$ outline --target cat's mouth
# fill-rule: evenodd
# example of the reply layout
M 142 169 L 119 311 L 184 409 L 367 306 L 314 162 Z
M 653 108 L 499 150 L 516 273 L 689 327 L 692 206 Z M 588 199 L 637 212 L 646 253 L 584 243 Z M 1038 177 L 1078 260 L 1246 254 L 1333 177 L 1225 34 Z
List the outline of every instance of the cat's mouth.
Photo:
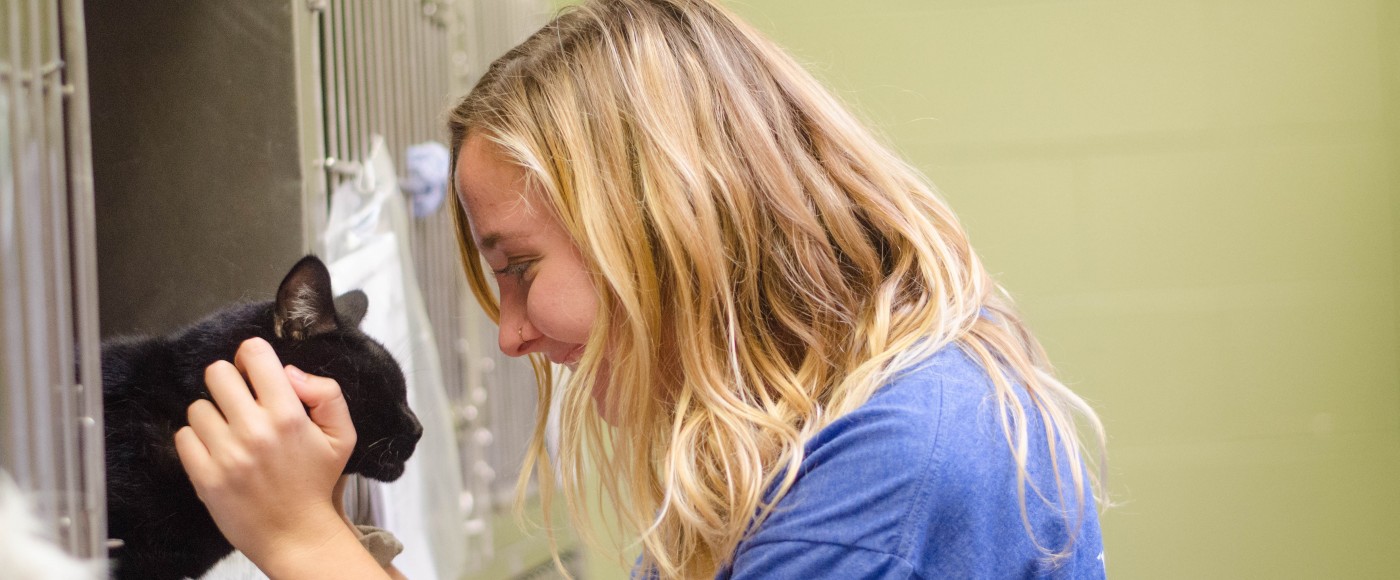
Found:
M 356 473 L 377 481 L 392 482 L 404 474 L 407 459 L 412 455 L 417 439 L 405 440 L 397 439 L 386 439 L 373 443 L 362 451 L 358 450 L 352 456 L 345 469 L 345 473 Z
M 346 466 L 345 473 L 356 473 L 378 481 L 391 482 L 403 475 L 406 462 L 412 455 L 422 435 L 423 430 L 420 422 L 409 411 L 401 428 L 389 431 L 392 435 L 375 438 L 362 436 Z
M 406 463 L 401 462 L 396 464 L 379 465 L 371 469 L 361 471 L 360 474 L 371 479 L 383 482 L 391 482 L 402 476 L 405 471 Z
M 413 428 L 407 435 L 391 436 L 371 440 L 365 445 L 358 445 L 346 467 L 346 473 L 357 473 L 377 481 L 392 482 L 404 474 L 406 462 L 412 455 L 422 434 L 421 426 L 414 421 Z

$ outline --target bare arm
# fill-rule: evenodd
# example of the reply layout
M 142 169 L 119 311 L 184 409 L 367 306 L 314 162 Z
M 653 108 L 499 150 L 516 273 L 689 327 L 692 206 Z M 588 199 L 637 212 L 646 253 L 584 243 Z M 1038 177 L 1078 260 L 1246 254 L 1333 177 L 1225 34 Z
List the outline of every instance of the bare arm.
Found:
M 348 476 L 342 476 L 338 481 L 332 493 L 333 504 L 347 527 L 351 530 L 358 540 L 363 537 L 362 532 L 347 515 L 344 506 L 344 489 L 348 480 Z M 385 573 L 394 580 L 406 580 L 406 577 L 390 562 L 383 566 Z
M 271 580 L 288 580 L 349 579 L 380 580 L 388 578 L 404 578 L 380 567 L 373 557 L 366 551 L 350 528 L 337 526 L 338 531 L 326 538 L 324 543 L 296 548 L 290 546 L 267 554 L 261 561 L 254 561 Z

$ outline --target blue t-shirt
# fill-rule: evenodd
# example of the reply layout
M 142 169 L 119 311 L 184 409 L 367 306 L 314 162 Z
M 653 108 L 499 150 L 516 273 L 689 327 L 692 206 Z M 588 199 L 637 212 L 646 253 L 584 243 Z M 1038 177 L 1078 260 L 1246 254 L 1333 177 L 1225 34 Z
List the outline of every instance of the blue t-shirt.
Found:
M 1105 575 L 1098 518 L 1086 482 L 1084 515 L 1071 555 L 1052 568 L 1031 541 L 1019 510 L 1015 462 L 1000 423 L 991 379 L 983 368 L 956 346 L 949 346 L 877 391 L 867 403 L 823 429 L 808 443 L 797 481 L 762 525 L 738 546 L 732 566 L 718 575 L 719 580 L 757 579 L 982 578 L 1101 578 Z M 1025 495 L 1028 518 L 1040 544 L 1058 552 L 1071 535 L 1059 508 L 1045 504 L 1030 483 L 1049 499 L 1057 496 L 1042 424 L 1022 391 L 1029 417 L 1029 479 Z M 1061 452 L 1060 465 L 1071 523 L 1075 522 L 1073 482 Z

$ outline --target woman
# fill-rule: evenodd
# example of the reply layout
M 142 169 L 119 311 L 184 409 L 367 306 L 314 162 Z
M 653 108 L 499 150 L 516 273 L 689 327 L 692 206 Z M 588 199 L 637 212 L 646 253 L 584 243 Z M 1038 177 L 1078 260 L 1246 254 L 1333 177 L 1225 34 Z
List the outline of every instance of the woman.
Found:
M 529 355 L 537 371 L 541 402 L 532 454 L 534 473 L 554 472 L 542 438 L 547 402 L 562 396 L 560 467 L 565 500 L 582 529 L 585 465 L 595 470 L 625 529 L 642 541 L 636 573 L 669 578 L 1099 577 L 1104 574 L 1092 478 L 1074 420 L 1084 419 L 1101 454 L 1103 431 L 1092 410 L 1054 377 L 1045 354 L 975 255 L 954 215 L 920 176 L 876 139 L 798 65 L 746 24 L 707 0 L 594 0 L 569 10 L 496 62 L 450 116 L 457 223 L 465 268 L 479 302 L 500 325 L 499 346 L 509 356 Z M 287 441 L 265 416 L 248 411 L 230 426 L 195 426 L 176 437 L 191 477 L 230 540 L 272 575 L 332 574 L 325 563 L 372 572 L 326 497 L 353 441 L 334 382 L 278 370 L 275 355 L 253 343 L 244 365 L 260 399 L 231 403 L 241 408 L 271 405 Z M 291 461 L 318 467 L 292 483 L 296 497 L 260 498 L 259 486 L 279 486 Z M 561 392 L 552 389 L 551 362 L 573 370 Z M 237 396 L 238 388 L 212 388 L 216 380 L 239 386 L 241 377 L 211 377 L 211 393 Z M 217 436 L 212 444 L 201 432 L 223 429 L 257 437 Z M 311 410 L 309 422 L 290 412 L 298 396 Z M 541 490 L 550 499 L 554 478 L 542 477 Z

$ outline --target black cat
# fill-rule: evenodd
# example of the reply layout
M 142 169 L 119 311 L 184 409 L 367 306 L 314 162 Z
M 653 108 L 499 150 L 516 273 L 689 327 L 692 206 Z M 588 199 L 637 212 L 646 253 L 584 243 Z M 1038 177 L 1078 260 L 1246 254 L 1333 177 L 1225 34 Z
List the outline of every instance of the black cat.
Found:
M 311 374 L 334 378 L 342 389 L 357 432 L 357 444 L 344 471 L 383 481 L 398 479 L 421 434 L 421 426 L 407 405 L 404 374 L 387 350 L 357 328 L 368 306 L 365 293 L 355 290 L 333 299 L 328 270 L 320 260 L 310 255 L 296 264 L 280 285 L 275 301 L 233 306 L 219 311 L 186 329 L 166 337 L 112 339 L 101 346 L 105 419 L 109 536 L 125 543 L 114 551 L 116 578 L 150 580 L 198 578 L 233 549 L 217 528 L 179 462 L 173 443 L 175 431 L 187 424 L 186 409 L 196 398 L 210 399 L 204 380 L 205 368 L 218 359 L 231 361 L 241 341 L 256 336 L 268 340 L 284 364 L 292 364 Z

